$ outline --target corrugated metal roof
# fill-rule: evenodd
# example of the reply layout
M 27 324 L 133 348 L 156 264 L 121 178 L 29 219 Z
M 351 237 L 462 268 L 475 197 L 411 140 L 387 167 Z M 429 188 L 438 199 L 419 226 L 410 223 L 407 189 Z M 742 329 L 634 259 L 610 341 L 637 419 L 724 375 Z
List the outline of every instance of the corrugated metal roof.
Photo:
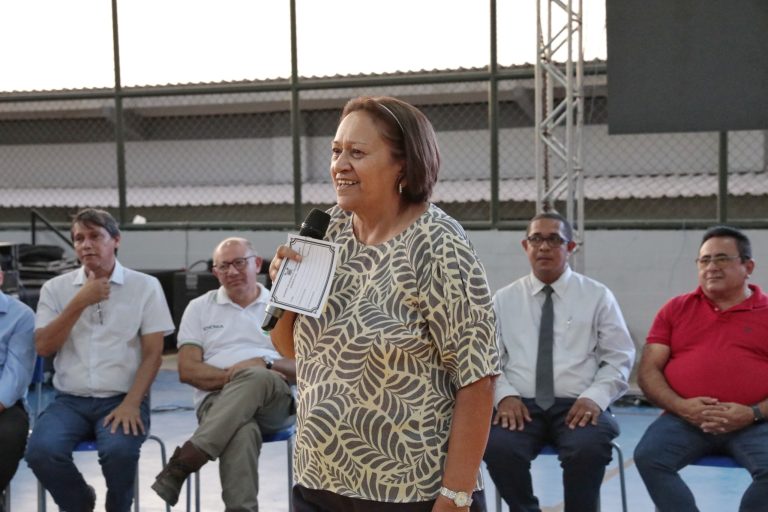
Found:
M 134 187 L 127 189 L 127 203 L 132 207 L 184 207 L 250 204 L 293 204 L 293 185 L 242 185 L 233 186 L 177 187 L 148 188 Z M 584 183 L 585 197 L 589 200 L 640 199 L 712 197 L 717 191 L 717 176 L 713 174 L 688 174 L 682 175 L 611 176 L 586 177 Z M 118 192 L 113 188 L 25 188 L 23 189 L 0 189 L 0 205 L 7 208 L 59 207 L 68 208 L 90 205 L 118 207 Z M 454 203 L 478 201 L 488 201 L 490 197 L 490 182 L 485 180 L 438 181 L 433 197 L 436 202 Z M 745 172 L 729 174 L 729 194 L 737 196 L 768 196 L 768 176 L 766 172 Z M 499 189 L 500 201 L 536 201 L 536 181 L 532 178 L 501 180 Z M 306 201 L 321 203 L 335 203 L 335 194 L 329 183 L 309 183 L 302 186 L 302 194 Z
M 346 74 L 301 76 L 299 80 L 332 80 L 366 78 L 386 78 L 447 73 L 466 73 L 488 71 L 488 66 L 476 67 L 441 68 L 375 73 L 362 73 Z M 204 88 L 214 86 L 228 86 L 261 85 L 287 82 L 291 77 L 274 77 L 265 79 L 244 79 L 189 83 L 145 84 L 127 86 L 123 84 L 122 91 L 156 90 L 166 88 Z M 64 96 L 68 93 L 76 94 L 87 93 L 109 93 L 114 90 L 109 87 L 98 87 L 69 88 L 61 89 L 43 89 L 20 91 L 0 91 L 0 98 L 10 97 L 21 95 L 39 94 L 43 95 L 60 93 Z M 523 63 L 511 65 L 499 65 L 497 69 L 502 72 L 533 68 L 534 63 Z M 593 66 L 603 66 L 608 61 L 601 59 L 587 60 L 584 65 Z

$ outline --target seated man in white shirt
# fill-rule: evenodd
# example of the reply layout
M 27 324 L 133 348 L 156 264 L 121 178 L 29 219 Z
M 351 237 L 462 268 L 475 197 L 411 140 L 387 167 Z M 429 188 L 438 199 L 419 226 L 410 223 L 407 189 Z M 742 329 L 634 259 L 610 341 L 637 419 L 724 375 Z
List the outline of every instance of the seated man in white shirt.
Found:
M 248 241 L 241 238 L 229 238 L 219 244 L 213 253 L 213 270 L 222 286 L 191 301 L 184 312 L 178 336 L 178 360 L 180 379 L 196 388 L 195 401 L 199 425 L 192 437 L 176 450 L 165 469 L 157 476 L 152 488 L 169 504 L 176 505 L 181 487 L 189 474 L 196 471 L 209 460 L 218 459 L 223 500 L 228 511 L 258 511 L 258 462 L 263 434 L 277 432 L 293 423 L 295 412 L 293 396 L 289 384 L 295 382 L 295 360 L 281 358 L 261 328 L 270 292 L 256 280 L 262 261 Z
M 71 237 L 82 267 L 47 281 L 42 287 L 37 310 L 35 343 L 38 354 L 47 356 L 55 354 L 53 384 L 57 392 L 55 400 L 36 421 L 26 452 L 26 460 L 38 479 L 51 494 L 59 508 L 68 511 L 93 511 L 96 494 L 73 463 L 72 452 L 78 442 L 96 438 L 99 460 L 107 485 L 106 510 L 113 512 L 129 512 L 131 505 L 140 448 L 148 433 L 150 415 L 148 393 L 161 364 L 164 335 L 174 332 L 173 322 L 159 281 L 154 277 L 123 267 L 115 257 L 122 237 L 115 219 L 106 210 L 86 209 L 76 214 L 71 227 Z
M 531 219 L 523 245 L 533 272 L 500 290 L 493 296 L 502 371 L 496 382 L 494 402 L 496 409 L 484 458 L 493 481 L 512 512 L 541 510 L 531 484 L 530 464 L 544 445 L 551 444 L 557 449 L 563 472 L 565 510 L 572 512 L 593 512 L 597 510 L 599 491 L 606 467 L 611 459 L 611 440 L 618 435 L 618 425 L 607 410 L 608 406 L 626 391 L 635 353 L 635 349 L 616 299 L 607 287 L 570 269 L 568 259 L 575 247 L 571 227 L 565 218 L 555 213 L 542 213 Z

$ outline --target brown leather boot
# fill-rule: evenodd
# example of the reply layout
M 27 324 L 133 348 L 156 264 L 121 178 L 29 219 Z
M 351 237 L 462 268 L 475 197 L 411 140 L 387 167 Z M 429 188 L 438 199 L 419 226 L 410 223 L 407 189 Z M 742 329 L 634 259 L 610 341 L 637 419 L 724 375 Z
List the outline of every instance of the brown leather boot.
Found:
M 202 451 L 193 445 L 190 441 L 186 441 L 181 447 L 177 447 L 168 463 L 157 476 L 152 488 L 162 499 L 172 506 L 176 504 L 178 500 L 181 488 L 189 475 L 195 472 L 209 460 L 208 456 Z

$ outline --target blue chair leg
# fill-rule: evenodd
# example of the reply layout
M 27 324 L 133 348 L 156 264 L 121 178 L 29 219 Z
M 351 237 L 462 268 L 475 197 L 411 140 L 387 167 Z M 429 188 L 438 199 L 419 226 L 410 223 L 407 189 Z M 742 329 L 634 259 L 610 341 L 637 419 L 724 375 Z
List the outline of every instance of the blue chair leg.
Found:
M 292 493 L 293 481 L 293 460 L 294 438 L 292 435 L 287 441 L 287 458 L 288 480 L 288 499 L 289 511 L 293 511 Z
M 619 472 L 620 484 L 620 488 L 622 504 L 622 511 L 627 512 L 628 510 L 627 498 L 626 481 L 624 467 L 624 456 L 619 444 L 613 441 L 612 440 L 611 444 L 613 448 L 616 452 Z
M 195 498 L 195 511 L 200 512 L 201 509 L 200 504 L 201 500 L 200 489 L 200 475 L 199 471 L 195 473 L 195 485 L 196 489 Z
M 166 447 L 163 441 L 158 437 L 154 435 L 150 434 L 147 438 L 147 440 L 152 440 L 158 443 L 160 449 L 162 469 L 167 465 L 167 454 Z M 137 470 L 135 488 L 135 493 L 134 508 L 135 512 L 139 512 L 139 493 L 138 484 L 139 478 L 138 467 Z M 166 512 L 171 512 L 171 506 L 165 503 Z
M 46 500 L 47 498 L 45 489 L 42 485 L 38 479 L 37 483 L 38 493 L 38 512 L 46 512 L 47 506 Z
M 192 487 L 194 486 L 194 512 L 200 512 L 200 503 L 201 499 L 200 490 L 200 473 L 198 471 L 188 476 L 186 483 L 187 489 L 187 499 L 186 508 L 187 512 L 192 512 Z
M 189 475 L 186 481 L 186 511 L 189 512 L 191 511 L 192 487 L 193 483 L 193 475 Z

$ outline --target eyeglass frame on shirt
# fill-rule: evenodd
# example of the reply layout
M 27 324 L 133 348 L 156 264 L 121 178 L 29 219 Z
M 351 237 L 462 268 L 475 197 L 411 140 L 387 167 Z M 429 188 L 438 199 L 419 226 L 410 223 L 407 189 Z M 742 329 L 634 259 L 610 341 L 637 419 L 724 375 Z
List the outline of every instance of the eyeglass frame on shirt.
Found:
M 255 258 L 258 256 L 256 254 L 234 259 L 230 261 L 224 261 L 211 267 L 220 273 L 225 273 L 229 271 L 230 266 L 234 267 L 238 272 L 242 272 L 247 267 L 247 261 L 251 258 Z

